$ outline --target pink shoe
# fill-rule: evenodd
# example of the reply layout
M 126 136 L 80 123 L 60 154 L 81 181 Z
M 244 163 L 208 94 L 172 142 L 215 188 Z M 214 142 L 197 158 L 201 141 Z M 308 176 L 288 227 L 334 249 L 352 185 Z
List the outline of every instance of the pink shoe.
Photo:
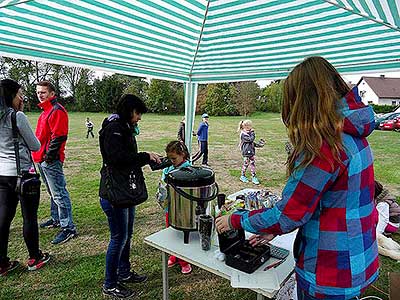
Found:
M 43 267 L 50 259 L 51 258 L 49 254 L 40 252 L 41 257 L 37 259 L 33 258 L 29 259 L 28 262 L 28 270 L 31 271 L 37 270 Z
M 192 272 L 192 268 L 190 264 L 189 263 L 187 264 L 183 266 L 182 265 L 181 273 L 184 274 L 190 274 Z
M 170 268 L 174 266 L 178 263 L 178 259 L 174 256 L 170 256 L 168 260 L 168 268 Z

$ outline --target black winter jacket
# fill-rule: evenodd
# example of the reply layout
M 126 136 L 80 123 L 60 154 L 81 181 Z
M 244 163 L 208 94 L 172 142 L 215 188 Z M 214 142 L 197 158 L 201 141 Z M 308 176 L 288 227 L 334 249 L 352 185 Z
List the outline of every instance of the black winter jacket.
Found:
M 150 162 L 150 158 L 148 153 L 138 151 L 136 140 L 133 134 L 133 128 L 128 124 L 123 122 L 119 119 L 115 119 L 115 114 L 113 118 L 109 117 L 103 121 L 102 128 L 99 133 L 99 137 L 100 149 L 103 160 L 103 164 L 101 173 L 104 174 L 103 170 L 105 167 L 104 163 L 109 167 L 118 169 L 127 173 L 127 182 L 129 179 L 129 172 L 135 169 L 139 173 L 143 175 L 141 168 Z M 100 181 L 99 196 L 103 198 L 107 199 L 107 191 L 103 174 Z

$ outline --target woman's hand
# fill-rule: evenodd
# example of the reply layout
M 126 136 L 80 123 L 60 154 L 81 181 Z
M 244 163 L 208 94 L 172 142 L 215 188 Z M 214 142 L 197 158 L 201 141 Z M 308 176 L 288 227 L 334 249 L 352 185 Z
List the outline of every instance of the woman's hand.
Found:
M 151 160 L 159 164 L 160 163 L 161 163 L 160 157 L 162 157 L 158 154 L 153 152 L 148 152 L 150 159 Z
M 229 215 L 226 215 L 224 216 L 217 217 L 216 221 L 215 219 L 215 225 L 218 232 L 218 233 L 222 233 L 226 231 L 228 231 L 232 229 L 230 226 L 229 221 Z
M 18 110 L 21 111 L 25 110 L 24 109 L 24 103 L 23 99 L 22 99 L 19 105 L 19 106 Z
M 251 246 L 263 245 L 266 244 L 274 238 L 275 236 L 274 234 L 270 234 L 265 233 L 261 234 L 257 234 L 253 235 L 249 238 L 249 242 Z

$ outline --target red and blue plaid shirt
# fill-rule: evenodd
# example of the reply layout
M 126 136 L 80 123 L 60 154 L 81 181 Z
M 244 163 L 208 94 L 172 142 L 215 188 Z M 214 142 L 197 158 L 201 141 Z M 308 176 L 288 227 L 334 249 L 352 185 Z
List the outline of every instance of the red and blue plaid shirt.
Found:
M 229 220 L 234 228 L 242 228 L 253 233 L 270 233 L 278 235 L 290 232 L 299 227 L 294 247 L 294 255 L 296 259 L 295 269 L 299 288 L 319 299 L 349 299 L 359 295 L 378 277 L 378 253 L 375 228 L 377 218 L 374 201 L 374 177 L 372 152 L 365 137 L 371 133 L 374 127 L 374 118 L 372 109 L 361 102 L 357 88 L 353 88 L 342 100 L 341 110 L 344 117 L 344 125 L 342 137 L 344 149 L 340 154 L 341 162 L 334 160 L 330 147 L 324 142 L 321 148 L 321 156 L 314 159 L 307 167 L 294 171 L 289 178 L 282 194 L 282 199 L 274 208 L 248 212 L 244 211 L 235 213 Z

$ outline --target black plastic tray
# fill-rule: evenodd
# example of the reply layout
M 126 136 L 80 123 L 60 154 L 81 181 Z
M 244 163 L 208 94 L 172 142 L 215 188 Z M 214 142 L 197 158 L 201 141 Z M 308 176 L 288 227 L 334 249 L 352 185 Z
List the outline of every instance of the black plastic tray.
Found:
M 245 240 L 244 230 L 232 230 L 227 232 L 223 234 L 219 234 L 218 236 L 220 248 L 220 251 L 224 253 L 226 257 L 225 261 L 226 265 L 247 273 L 252 273 L 255 271 L 270 258 L 270 247 L 267 245 L 259 245 L 254 247 L 250 245 L 248 240 Z

